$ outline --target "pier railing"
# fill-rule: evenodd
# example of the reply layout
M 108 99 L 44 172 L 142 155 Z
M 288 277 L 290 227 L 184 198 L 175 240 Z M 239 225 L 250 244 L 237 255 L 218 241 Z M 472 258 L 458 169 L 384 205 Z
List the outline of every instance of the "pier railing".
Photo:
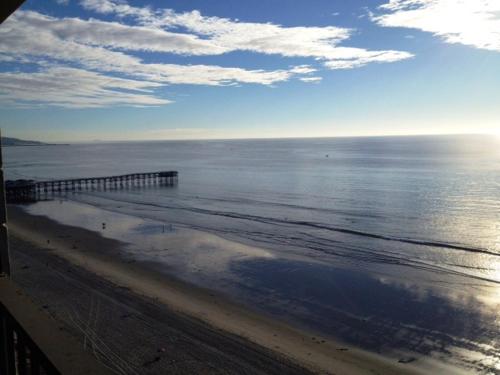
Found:
M 154 185 L 167 186 L 172 186 L 178 183 L 178 171 L 162 171 L 158 172 L 138 173 L 114 176 L 82 178 L 43 181 L 25 180 L 6 181 L 6 197 L 8 202 L 31 201 L 35 201 L 45 194 L 49 194 L 72 191 L 76 192 L 81 191 L 102 189 L 100 190 L 116 189 L 135 186 L 150 186 Z

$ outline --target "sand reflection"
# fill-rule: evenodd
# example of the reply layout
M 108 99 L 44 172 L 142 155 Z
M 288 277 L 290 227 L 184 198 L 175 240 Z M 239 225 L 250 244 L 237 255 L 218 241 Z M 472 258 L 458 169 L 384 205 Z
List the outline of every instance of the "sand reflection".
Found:
M 228 272 L 230 263 L 255 258 L 275 258 L 272 253 L 264 249 L 228 240 L 215 235 L 160 222 L 104 210 L 89 205 L 68 201 L 46 201 L 35 203 L 25 208 L 29 213 L 35 215 L 43 215 L 66 225 L 76 226 L 101 233 L 104 237 L 119 240 L 128 243 L 124 250 L 138 260 L 158 262 L 167 266 L 170 272 L 183 273 L 197 273 L 214 274 Z

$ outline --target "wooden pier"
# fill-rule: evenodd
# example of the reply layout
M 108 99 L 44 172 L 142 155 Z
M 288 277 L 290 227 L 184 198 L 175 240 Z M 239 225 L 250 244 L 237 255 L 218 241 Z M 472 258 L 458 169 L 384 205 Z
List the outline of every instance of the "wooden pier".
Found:
M 44 181 L 24 180 L 6 181 L 6 197 L 8 202 L 35 201 L 44 195 L 66 192 L 73 192 L 99 190 L 113 190 L 121 188 L 158 185 L 161 186 L 172 186 L 177 184 L 178 180 L 178 171 L 163 171 L 161 172 L 137 173 L 117 176 L 99 177 L 69 179 Z

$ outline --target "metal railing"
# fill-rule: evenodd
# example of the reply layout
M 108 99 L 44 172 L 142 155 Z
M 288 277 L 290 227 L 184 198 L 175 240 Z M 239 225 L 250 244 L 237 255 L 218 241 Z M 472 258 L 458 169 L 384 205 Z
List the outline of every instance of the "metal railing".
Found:
M 0 303 L 0 374 L 13 375 L 36 375 L 40 374 L 51 375 L 61 374 L 53 365 L 4 306 Z
M 0 301 L 0 375 L 55 375 L 60 373 L 36 344 L 5 306 Z M 5 189 L 3 171 L 1 138 L 1 128 L 0 131 L 0 278 L 9 278 L 10 274 L 7 222 L 7 217 L 5 197 Z M 0 3 L 0 24 L 24 2 L 24 0 L 2 0 Z M 1 298 L 6 296 L 0 295 Z
M 4 305 L 0 302 L 0 375 L 33 375 L 44 374 L 48 375 L 59 374 L 57 370 L 42 352 L 13 316 L 12 316 Z M 1 129 L 0 131 L 0 277 L 8 277 L 10 274 L 10 270 L 8 246 L 7 219 L 3 173 L 1 138 Z
M 1 140 L 2 138 L 0 128 L 0 276 L 5 275 L 10 275 L 9 251 L 8 244 L 7 219 L 6 204 L 5 188 L 3 171 L 2 148 Z

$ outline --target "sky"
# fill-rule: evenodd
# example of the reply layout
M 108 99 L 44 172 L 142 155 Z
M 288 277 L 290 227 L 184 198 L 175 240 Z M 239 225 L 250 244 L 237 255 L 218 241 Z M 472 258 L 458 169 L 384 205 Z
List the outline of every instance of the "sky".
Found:
M 468 133 L 500 133 L 500 0 L 144 0 L 27 0 L 25 4 L 0 26 L 0 125 L 5 136 L 48 141 L 260 138 Z

